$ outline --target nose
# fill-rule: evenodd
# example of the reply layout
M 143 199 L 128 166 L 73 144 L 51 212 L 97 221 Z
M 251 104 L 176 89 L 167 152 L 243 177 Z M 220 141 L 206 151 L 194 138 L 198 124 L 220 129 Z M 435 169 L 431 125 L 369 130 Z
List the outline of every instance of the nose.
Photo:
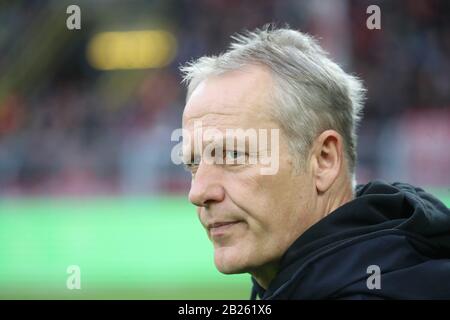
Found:
M 206 207 L 211 204 L 216 202 L 220 202 L 224 200 L 225 196 L 225 191 L 221 182 L 221 178 L 220 173 L 218 168 L 213 165 L 202 163 L 200 163 L 195 174 L 192 179 L 190 192 L 189 193 L 189 201 L 195 205 L 199 207 Z

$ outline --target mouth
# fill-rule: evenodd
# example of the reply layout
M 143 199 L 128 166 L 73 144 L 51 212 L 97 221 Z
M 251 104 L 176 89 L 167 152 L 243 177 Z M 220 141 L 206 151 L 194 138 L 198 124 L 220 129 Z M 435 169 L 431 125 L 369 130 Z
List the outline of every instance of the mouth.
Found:
M 230 221 L 228 222 L 219 222 L 213 223 L 208 225 L 208 229 L 211 237 L 218 237 L 222 236 L 236 225 L 242 222 L 243 221 Z

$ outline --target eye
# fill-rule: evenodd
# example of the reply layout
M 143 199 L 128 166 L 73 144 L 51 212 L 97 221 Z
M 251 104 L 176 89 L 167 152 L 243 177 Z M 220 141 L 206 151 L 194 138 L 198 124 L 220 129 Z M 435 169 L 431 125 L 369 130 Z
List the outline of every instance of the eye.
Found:
M 189 160 L 184 162 L 183 164 L 186 171 L 193 173 L 196 171 L 201 160 L 200 156 L 194 156 Z
M 246 153 L 244 152 L 239 151 L 235 150 L 226 150 L 224 155 L 225 157 L 225 163 L 228 164 L 244 164 L 246 159 Z

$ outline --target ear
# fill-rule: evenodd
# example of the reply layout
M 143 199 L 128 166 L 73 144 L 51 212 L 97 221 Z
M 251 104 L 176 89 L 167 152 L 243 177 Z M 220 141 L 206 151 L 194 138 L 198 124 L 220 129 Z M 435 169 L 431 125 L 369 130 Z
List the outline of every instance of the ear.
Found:
M 343 140 L 340 134 L 333 130 L 326 130 L 319 135 L 314 141 L 311 155 L 312 171 L 317 191 L 319 194 L 327 191 L 332 185 L 341 172 L 341 165 L 343 161 Z

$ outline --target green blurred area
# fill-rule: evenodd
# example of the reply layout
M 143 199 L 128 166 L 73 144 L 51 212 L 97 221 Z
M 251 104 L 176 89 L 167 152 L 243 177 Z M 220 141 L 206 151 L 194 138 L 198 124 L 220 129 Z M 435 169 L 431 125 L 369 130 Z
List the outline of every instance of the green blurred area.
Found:
M 194 207 L 183 197 L 149 198 L 34 198 L 0 199 L 0 299 L 233 299 L 249 299 L 251 284 L 249 275 L 223 275 L 214 268 L 212 246 L 197 218 Z M 81 271 L 81 290 L 70 290 L 66 288 L 67 268 L 71 265 L 78 265 Z M 439 196 L 450 208 L 450 195 L 446 192 L 435 192 Z
M 194 207 L 183 198 L 168 197 L 151 199 L 126 198 L 56 199 L 1 199 L 0 207 L 0 298 L 83 299 L 248 299 L 250 292 L 250 279 L 248 275 L 223 275 L 214 268 L 212 246 L 196 216 Z M 67 290 L 66 283 L 68 276 L 66 270 L 69 265 L 79 265 L 81 272 L 81 290 Z

